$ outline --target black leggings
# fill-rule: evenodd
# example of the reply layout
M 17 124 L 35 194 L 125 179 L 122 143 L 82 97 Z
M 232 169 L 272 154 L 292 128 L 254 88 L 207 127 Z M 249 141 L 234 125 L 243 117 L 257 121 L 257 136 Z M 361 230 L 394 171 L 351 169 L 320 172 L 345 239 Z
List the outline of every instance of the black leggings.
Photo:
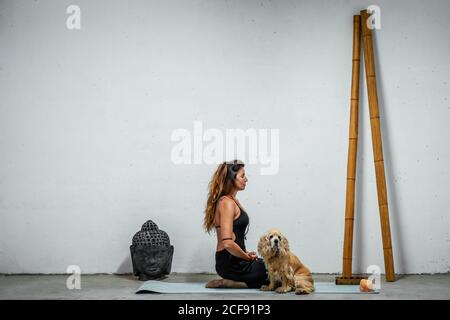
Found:
M 216 262 L 215 267 L 216 271 L 222 278 L 246 283 L 249 288 L 259 288 L 263 285 L 268 285 L 269 283 L 268 274 L 264 262 L 260 257 L 252 261 L 247 261 L 234 256 L 225 249 L 216 252 L 215 257 Z

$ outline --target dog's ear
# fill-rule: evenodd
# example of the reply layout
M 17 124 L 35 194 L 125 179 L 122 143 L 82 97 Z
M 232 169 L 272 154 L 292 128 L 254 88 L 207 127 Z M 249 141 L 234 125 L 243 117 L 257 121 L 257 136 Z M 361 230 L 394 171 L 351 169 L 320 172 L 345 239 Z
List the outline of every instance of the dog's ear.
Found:
M 263 236 L 265 235 L 261 236 L 258 242 L 258 244 L 257 249 L 259 254 L 261 254 L 262 249 L 264 245 L 263 243 L 265 240 L 265 236 Z
M 265 235 L 261 236 L 259 241 L 257 249 L 259 254 L 262 255 L 263 255 L 263 251 L 267 244 L 268 238 L 266 233 Z
M 288 252 L 289 250 L 289 243 L 286 237 L 282 236 L 280 236 L 282 245 L 283 249 L 284 247 Z

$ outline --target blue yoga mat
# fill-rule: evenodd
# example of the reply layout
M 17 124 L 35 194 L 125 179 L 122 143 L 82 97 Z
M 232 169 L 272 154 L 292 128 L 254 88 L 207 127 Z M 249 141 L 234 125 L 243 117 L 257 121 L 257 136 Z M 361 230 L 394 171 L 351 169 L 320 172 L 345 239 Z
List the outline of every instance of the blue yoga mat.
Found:
M 258 289 L 242 289 L 220 288 L 205 288 L 206 282 L 185 282 L 179 283 L 162 281 L 150 280 L 145 282 L 137 289 L 135 293 L 211 293 L 231 293 L 254 294 L 264 294 L 268 295 L 273 294 L 279 294 L 272 291 L 262 291 Z M 340 294 L 344 293 L 353 294 L 368 294 L 379 293 L 379 289 L 369 293 L 367 292 L 361 292 L 358 285 L 336 285 L 332 282 L 315 282 L 315 289 L 314 293 L 319 294 Z

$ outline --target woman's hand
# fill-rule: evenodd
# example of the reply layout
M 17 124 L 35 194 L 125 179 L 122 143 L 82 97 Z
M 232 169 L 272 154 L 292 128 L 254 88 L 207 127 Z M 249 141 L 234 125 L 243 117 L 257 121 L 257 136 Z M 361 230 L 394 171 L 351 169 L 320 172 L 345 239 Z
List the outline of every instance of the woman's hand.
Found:
M 249 258 L 251 261 L 257 259 L 257 255 L 256 252 L 252 251 L 251 252 L 247 252 L 247 254 L 249 257 Z

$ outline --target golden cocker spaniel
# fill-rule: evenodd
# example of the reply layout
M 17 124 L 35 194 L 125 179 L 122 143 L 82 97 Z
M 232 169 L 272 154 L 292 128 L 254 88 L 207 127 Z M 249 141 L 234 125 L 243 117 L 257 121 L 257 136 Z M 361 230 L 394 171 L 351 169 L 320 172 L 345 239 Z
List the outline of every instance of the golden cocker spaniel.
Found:
M 269 276 L 270 284 L 262 286 L 259 290 L 268 291 L 275 291 L 279 293 L 285 293 L 295 289 L 295 294 L 308 294 L 314 291 L 314 282 L 310 270 L 290 251 L 288 241 L 286 237 L 282 235 L 280 231 L 276 229 L 272 229 L 261 237 L 258 244 L 258 252 L 264 260 Z

